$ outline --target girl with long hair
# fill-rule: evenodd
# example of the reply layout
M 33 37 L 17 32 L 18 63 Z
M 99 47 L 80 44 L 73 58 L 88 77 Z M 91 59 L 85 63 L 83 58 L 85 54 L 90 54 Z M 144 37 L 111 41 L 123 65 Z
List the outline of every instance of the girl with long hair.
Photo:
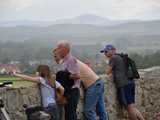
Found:
M 59 120 L 58 110 L 56 102 L 56 90 L 58 90 L 62 96 L 64 92 L 64 89 L 62 85 L 53 78 L 51 72 L 49 68 L 49 66 L 45 65 L 39 65 L 37 69 L 38 75 L 39 76 L 34 77 L 22 74 L 17 73 L 13 71 L 13 75 L 17 77 L 19 77 L 23 79 L 37 83 L 41 84 L 40 85 L 41 96 L 42 104 L 43 107 L 45 112 L 49 113 L 51 116 L 51 120 Z

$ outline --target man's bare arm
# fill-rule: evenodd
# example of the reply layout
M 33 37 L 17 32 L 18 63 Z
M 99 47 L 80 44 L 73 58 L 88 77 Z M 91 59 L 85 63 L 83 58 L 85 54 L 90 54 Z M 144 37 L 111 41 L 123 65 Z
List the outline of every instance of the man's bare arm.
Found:
M 106 72 L 107 75 L 110 79 L 112 76 L 112 67 L 110 66 L 108 66 Z

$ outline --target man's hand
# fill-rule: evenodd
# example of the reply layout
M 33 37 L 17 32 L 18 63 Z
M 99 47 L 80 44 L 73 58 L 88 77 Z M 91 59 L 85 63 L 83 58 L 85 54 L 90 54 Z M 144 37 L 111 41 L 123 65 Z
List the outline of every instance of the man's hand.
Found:
M 12 74 L 15 75 L 16 73 L 15 69 L 14 71 L 13 69 Z
M 17 71 L 13 70 L 9 72 L 9 75 L 14 76 L 15 76 L 16 72 Z
M 72 74 L 71 73 L 70 78 L 74 80 L 80 79 L 80 75 L 78 74 Z
M 110 75 L 107 75 L 107 79 L 110 80 L 112 80 L 113 77 L 112 74 L 108 74 Z
M 106 72 L 106 73 L 109 77 L 111 73 L 112 76 L 112 67 L 110 66 L 108 66 Z

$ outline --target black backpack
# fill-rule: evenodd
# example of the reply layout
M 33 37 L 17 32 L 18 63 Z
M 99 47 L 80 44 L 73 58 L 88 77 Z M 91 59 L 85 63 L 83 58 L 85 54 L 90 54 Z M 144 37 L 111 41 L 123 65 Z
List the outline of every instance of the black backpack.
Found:
M 125 64 L 126 72 L 126 76 L 127 74 L 128 79 L 139 79 L 140 77 L 140 76 L 137 69 L 135 61 L 133 60 L 129 57 L 128 58 L 128 54 L 120 53 L 122 54 L 117 54 L 121 56 Z
M 56 74 L 56 81 L 57 81 L 66 89 L 71 89 L 74 84 L 74 80 L 70 78 L 70 74 L 72 74 L 66 70 L 64 71 L 58 71 Z
M 70 74 L 71 74 L 69 71 L 65 70 L 64 71 L 60 71 L 56 73 L 56 81 L 58 81 L 64 88 L 65 89 L 64 96 L 68 98 L 70 97 L 70 93 L 72 89 L 72 87 L 74 84 L 74 80 L 70 78 Z

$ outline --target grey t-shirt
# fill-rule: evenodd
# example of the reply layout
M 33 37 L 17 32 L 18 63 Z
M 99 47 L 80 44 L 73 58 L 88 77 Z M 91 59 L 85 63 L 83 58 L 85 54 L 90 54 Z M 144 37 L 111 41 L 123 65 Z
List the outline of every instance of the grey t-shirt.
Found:
M 128 82 L 129 82 L 125 72 L 125 65 L 123 60 L 121 56 L 119 55 L 115 55 L 117 54 L 113 55 L 114 56 L 110 59 L 109 64 L 112 68 L 112 72 L 114 81 L 116 85 L 116 87 L 122 87 L 128 84 Z

